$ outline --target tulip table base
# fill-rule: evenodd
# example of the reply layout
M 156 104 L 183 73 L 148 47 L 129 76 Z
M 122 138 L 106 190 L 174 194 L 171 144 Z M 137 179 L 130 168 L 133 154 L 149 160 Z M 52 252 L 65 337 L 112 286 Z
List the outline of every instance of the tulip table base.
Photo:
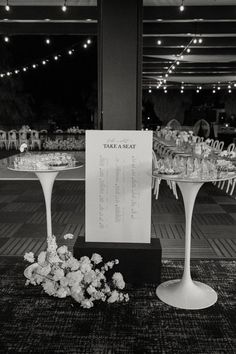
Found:
M 187 309 L 193 310 L 202 309 L 212 306 L 217 300 L 217 294 L 212 288 L 205 284 L 197 281 L 188 280 L 186 281 L 183 279 L 178 279 L 176 280 L 172 280 L 165 282 L 158 286 L 156 290 L 156 294 L 160 300 L 167 304 L 178 308 Z
M 156 294 L 159 298 L 159 299 L 168 304 L 178 308 L 195 310 L 196 309 L 202 309 L 213 305 L 217 300 L 217 294 L 212 288 L 207 285 L 197 281 L 193 281 L 191 277 L 190 263 L 191 247 L 191 230 L 192 216 L 195 200 L 199 190 L 204 183 L 205 182 L 199 181 L 193 182 L 176 180 L 183 197 L 185 212 L 185 251 L 184 270 L 182 279 L 173 280 L 162 283 L 161 285 L 157 287 Z

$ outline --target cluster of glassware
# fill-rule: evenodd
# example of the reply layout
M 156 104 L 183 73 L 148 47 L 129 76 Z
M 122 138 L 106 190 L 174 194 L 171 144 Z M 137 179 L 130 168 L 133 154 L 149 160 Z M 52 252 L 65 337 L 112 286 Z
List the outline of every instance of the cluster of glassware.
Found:
M 15 157 L 13 161 L 13 165 L 15 169 L 30 170 L 50 170 L 54 168 L 72 167 L 75 166 L 76 160 L 73 154 L 63 153 L 55 152 L 57 153 L 49 153 L 35 154 L 27 153 L 23 155 L 17 156 Z
M 177 176 L 184 179 L 185 178 L 207 180 L 221 178 L 228 175 L 231 172 L 235 172 L 235 167 L 230 161 L 213 159 L 204 159 L 193 157 L 183 158 L 175 156 L 177 157 L 165 157 L 157 160 L 157 165 L 154 170 L 154 174 L 161 174 L 171 176 Z

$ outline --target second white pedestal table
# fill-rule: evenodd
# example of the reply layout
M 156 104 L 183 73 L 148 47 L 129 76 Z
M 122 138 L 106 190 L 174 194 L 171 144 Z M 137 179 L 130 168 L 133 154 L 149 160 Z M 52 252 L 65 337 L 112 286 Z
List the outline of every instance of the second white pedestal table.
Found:
M 47 237 L 51 236 L 52 234 L 52 230 L 51 209 L 51 200 L 53 185 L 56 178 L 59 172 L 68 171 L 68 170 L 77 169 L 83 167 L 83 164 L 79 162 L 75 162 L 72 166 L 54 167 L 50 167 L 47 169 L 26 169 L 14 168 L 13 166 L 9 166 L 8 169 L 18 172 L 34 172 L 38 178 L 41 184 L 43 191 L 45 201 L 46 211 L 47 233 Z
M 177 175 L 174 176 L 161 174 L 154 174 L 152 177 L 176 182 L 179 187 L 183 197 L 185 212 L 185 250 L 184 269 L 182 279 L 170 280 L 159 285 L 156 290 L 157 296 L 164 302 L 170 305 L 178 308 L 195 310 L 196 309 L 202 309 L 212 306 L 217 300 L 217 293 L 209 286 L 198 281 L 193 281 L 191 277 L 190 263 L 191 241 L 191 227 L 193 210 L 196 197 L 202 185 L 206 182 L 211 182 L 222 181 L 236 178 L 236 174 L 232 174 L 216 179 L 202 179 L 184 178 Z

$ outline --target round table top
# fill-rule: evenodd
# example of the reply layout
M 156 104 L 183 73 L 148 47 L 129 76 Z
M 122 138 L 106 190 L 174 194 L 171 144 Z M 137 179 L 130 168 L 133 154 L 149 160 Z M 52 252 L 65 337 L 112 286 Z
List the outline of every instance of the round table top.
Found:
M 236 172 L 230 172 L 223 174 L 216 178 L 207 178 L 203 179 L 199 178 L 194 178 L 183 176 L 180 174 L 171 175 L 154 173 L 152 175 L 153 178 L 158 178 L 166 180 L 169 180 L 177 182 L 196 183 L 200 183 L 213 182 L 222 181 L 236 178 Z
M 18 172 L 27 172 L 42 173 L 57 172 L 61 172 L 69 170 L 74 170 L 72 169 L 80 168 L 84 166 L 84 164 L 78 161 L 77 160 L 73 166 L 51 166 L 46 169 L 36 169 L 16 168 L 12 165 L 9 165 L 8 168 L 10 170 Z

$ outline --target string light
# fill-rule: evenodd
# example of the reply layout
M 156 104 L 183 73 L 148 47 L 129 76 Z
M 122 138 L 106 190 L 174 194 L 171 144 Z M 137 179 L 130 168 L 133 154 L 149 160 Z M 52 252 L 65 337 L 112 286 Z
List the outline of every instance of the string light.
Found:
M 184 5 L 184 0 L 182 0 L 181 4 L 179 8 L 181 12 L 183 12 L 185 8 Z
M 87 43 L 84 43 L 83 46 L 85 48 L 89 47 L 88 46 Z
M 62 9 L 63 12 L 66 12 L 67 10 L 67 0 L 65 0 L 63 5 L 61 9 Z
M 5 9 L 8 13 L 10 10 L 9 1 L 7 0 L 6 2 Z
M 0 78 L 4 78 L 3 77 L 12 75 L 13 74 L 17 74 L 22 71 L 22 72 L 26 72 L 27 70 L 31 68 L 34 69 L 41 66 L 42 65 L 44 66 L 52 60 L 50 59 L 47 58 L 39 60 L 38 63 L 30 63 L 19 69 L 21 70 L 16 69 L 11 72 L 10 71 L 3 73 L 0 74 Z M 75 44 L 74 44 L 72 48 L 68 49 L 67 50 L 55 55 L 51 55 L 55 62 L 56 61 L 60 59 L 60 57 L 62 57 L 66 55 L 66 54 L 69 55 L 75 54 L 73 53 L 77 51 L 73 48 L 76 46 L 79 46 L 79 43 Z M 87 43 L 91 44 L 92 42 L 93 41 L 89 38 L 87 40 L 86 47 L 87 49 L 88 45 Z

